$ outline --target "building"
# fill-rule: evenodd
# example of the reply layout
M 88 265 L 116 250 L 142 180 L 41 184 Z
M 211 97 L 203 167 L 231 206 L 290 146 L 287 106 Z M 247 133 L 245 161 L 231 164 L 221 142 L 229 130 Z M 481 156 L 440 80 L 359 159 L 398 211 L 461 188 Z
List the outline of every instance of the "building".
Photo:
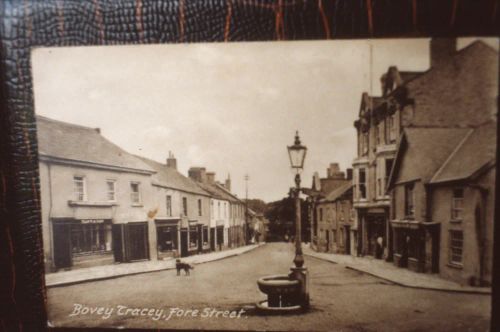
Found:
M 346 174 L 340 171 L 338 163 L 331 163 L 328 169 L 326 178 L 319 178 L 318 172 L 314 174 L 312 188 L 306 191 L 308 198 L 310 207 L 309 216 L 311 222 L 312 248 L 318 251 L 325 252 L 339 252 L 343 253 L 350 250 L 351 229 L 352 223 L 350 222 L 352 205 L 352 198 L 348 196 L 352 183 L 352 170 L 348 169 Z M 349 243 L 349 249 L 344 248 L 347 240 Z M 346 237 L 346 225 L 349 229 Z
M 491 283 L 491 231 L 493 223 L 494 178 L 496 127 L 496 101 L 498 97 L 498 52 L 481 42 L 476 42 L 457 52 L 453 40 L 438 41 L 431 45 L 431 50 L 438 49 L 446 60 L 438 60 L 440 56 L 432 55 L 431 69 L 391 92 L 392 102 L 401 114 L 403 130 L 398 142 L 396 156 L 389 182 L 388 191 L 391 196 L 391 233 L 395 264 L 415 271 L 437 273 L 446 278 L 473 285 Z
M 42 228 L 45 264 L 47 272 L 63 269 L 108 264 L 115 262 L 127 262 L 148 259 L 156 259 L 156 240 L 154 220 L 150 216 L 154 208 L 150 203 L 152 199 L 152 176 L 155 172 L 151 167 L 138 158 L 126 152 L 103 137 L 98 129 L 71 124 L 37 116 L 37 128 L 39 152 L 40 187 L 42 198 Z
M 215 177 L 215 173 L 206 171 L 205 167 L 191 167 L 188 172 L 189 177 L 202 189 L 210 194 L 210 248 L 214 251 L 229 248 L 230 244 L 229 238 L 231 222 L 230 210 L 232 197 L 225 191 L 216 185 Z
M 390 189 L 394 198 L 394 216 L 392 222 L 394 237 L 394 261 L 397 266 L 406 267 L 417 272 L 439 273 L 443 277 L 465 284 L 482 285 L 491 283 L 495 179 L 496 149 L 496 120 L 473 128 L 405 128 L 398 150 L 394 171 L 391 177 Z M 418 168 L 408 166 L 416 162 L 420 163 Z
M 373 97 L 363 93 L 358 118 L 355 122 L 358 138 L 357 158 L 353 161 L 354 175 L 354 205 L 356 218 L 360 229 L 361 239 L 360 254 L 365 255 L 375 255 L 376 239 L 382 236 L 384 249 L 383 257 L 389 260 L 393 259 L 392 251 L 393 243 L 390 216 L 391 197 L 386 190 L 389 175 L 393 166 L 396 153 L 397 141 L 404 129 L 408 127 L 446 127 L 478 125 L 491 119 L 495 108 L 497 83 L 497 52 L 482 42 L 478 41 L 457 52 L 455 39 L 436 38 L 431 40 L 430 50 L 431 68 L 423 73 L 399 71 L 397 67 L 391 66 L 381 79 L 383 94 L 379 97 Z
M 237 196 L 231 193 L 231 183 L 229 175 L 223 184 L 219 182 L 215 182 L 215 185 L 218 189 L 223 191 L 229 201 L 229 220 L 228 241 L 228 245 L 232 248 L 242 246 L 246 244 L 246 236 L 248 227 L 247 222 L 245 216 L 245 210 L 246 206 L 244 202 L 240 200 Z
M 170 152 L 166 162 L 162 164 L 145 158 L 140 158 L 156 172 L 152 177 L 152 204 L 154 208 L 154 219 L 156 234 L 154 245 L 158 253 L 158 258 L 186 256 L 210 251 L 210 194 L 202 189 L 191 179 L 183 175 L 177 171 L 177 160 Z

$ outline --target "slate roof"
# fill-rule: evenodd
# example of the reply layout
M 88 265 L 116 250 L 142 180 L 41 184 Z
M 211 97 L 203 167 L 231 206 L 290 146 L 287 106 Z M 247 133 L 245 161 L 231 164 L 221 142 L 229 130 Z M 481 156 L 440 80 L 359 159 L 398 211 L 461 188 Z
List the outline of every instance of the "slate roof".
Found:
M 235 198 L 224 190 L 219 187 L 215 184 L 204 183 L 202 182 L 197 182 L 195 181 L 196 185 L 197 185 L 205 191 L 209 193 L 213 198 L 233 202 L 235 202 L 239 200 Z
M 123 168 L 145 172 L 154 173 L 153 169 L 138 158 L 119 147 L 101 135 L 99 129 L 87 127 L 51 119 L 43 116 L 37 116 L 37 130 L 39 153 L 41 157 L 45 156 L 55 158 L 66 161 L 72 161 L 90 163 L 103 166 L 109 166 Z
M 469 178 L 481 171 L 484 167 L 492 164 L 496 162 L 496 146 L 497 124 L 496 120 L 476 128 L 468 134 L 456 148 L 429 182 L 434 184 L 465 179 Z
M 352 182 L 350 181 L 349 181 L 329 193 L 325 198 L 320 201 L 323 202 L 333 202 L 340 198 L 341 196 L 350 190 L 353 186 Z
M 472 130 L 468 128 L 444 128 L 410 127 L 404 129 L 403 136 L 397 150 L 395 164 L 391 173 L 389 183 L 411 181 L 419 179 L 426 183 L 430 180 L 435 173 L 446 160 L 456 147 Z
M 198 186 L 196 182 L 188 177 L 185 176 L 175 169 L 167 166 L 167 165 L 142 157 L 137 156 L 157 172 L 153 176 L 153 178 L 158 185 L 182 191 L 200 195 L 209 196 L 209 193 Z

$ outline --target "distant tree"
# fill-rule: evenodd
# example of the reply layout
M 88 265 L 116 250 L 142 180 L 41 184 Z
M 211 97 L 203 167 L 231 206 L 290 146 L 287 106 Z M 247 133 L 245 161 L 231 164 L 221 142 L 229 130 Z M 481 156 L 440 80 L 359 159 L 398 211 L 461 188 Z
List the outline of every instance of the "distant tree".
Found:
M 247 201 L 245 200 L 242 201 L 246 201 L 248 205 L 248 208 L 259 214 L 265 214 L 265 213 L 267 209 L 267 203 L 260 199 L 248 199 Z
M 269 203 L 267 205 L 265 216 L 269 221 L 269 228 L 268 239 L 277 241 L 281 241 L 285 239 L 286 234 L 289 238 L 295 235 L 295 199 L 289 196 L 284 198 L 281 200 Z M 309 242 L 310 236 L 310 228 L 308 220 L 308 202 L 302 199 L 301 200 L 301 226 L 302 240 L 305 242 Z

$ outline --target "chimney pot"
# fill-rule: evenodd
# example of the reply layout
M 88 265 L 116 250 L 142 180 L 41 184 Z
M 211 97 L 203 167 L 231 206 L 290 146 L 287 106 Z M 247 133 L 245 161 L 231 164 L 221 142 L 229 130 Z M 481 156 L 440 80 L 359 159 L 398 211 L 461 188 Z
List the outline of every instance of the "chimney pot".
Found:
M 175 169 L 177 169 L 177 163 L 176 159 L 171 151 L 169 151 L 169 155 L 167 159 L 167 167 Z

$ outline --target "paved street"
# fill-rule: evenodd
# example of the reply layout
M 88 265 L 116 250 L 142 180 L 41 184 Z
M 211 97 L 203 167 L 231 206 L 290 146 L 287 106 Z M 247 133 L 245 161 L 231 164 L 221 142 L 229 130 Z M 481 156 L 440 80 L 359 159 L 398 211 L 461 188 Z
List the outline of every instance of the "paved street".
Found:
M 258 316 L 252 308 L 253 303 L 266 297 L 257 289 L 256 280 L 262 275 L 287 273 L 293 258 L 293 245 L 285 243 L 270 243 L 242 255 L 208 263 L 196 265 L 190 276 L 177 277 L 175 270 L 156 272 L 48 289 L 49 316 L 51 324 L 55 326 L 96 327 L 135 327 L 197 329 L 213 329 L 331 331 L 486 331 L 488 327 L 490 304 L 490 296 L 405 288 L 313 257 L 306 257 L 306 264 L 310 271 L 312 307 L 309 313 L 282 317 Z M 226 310 L 233 311 L 231 316 L 223 317 Z

